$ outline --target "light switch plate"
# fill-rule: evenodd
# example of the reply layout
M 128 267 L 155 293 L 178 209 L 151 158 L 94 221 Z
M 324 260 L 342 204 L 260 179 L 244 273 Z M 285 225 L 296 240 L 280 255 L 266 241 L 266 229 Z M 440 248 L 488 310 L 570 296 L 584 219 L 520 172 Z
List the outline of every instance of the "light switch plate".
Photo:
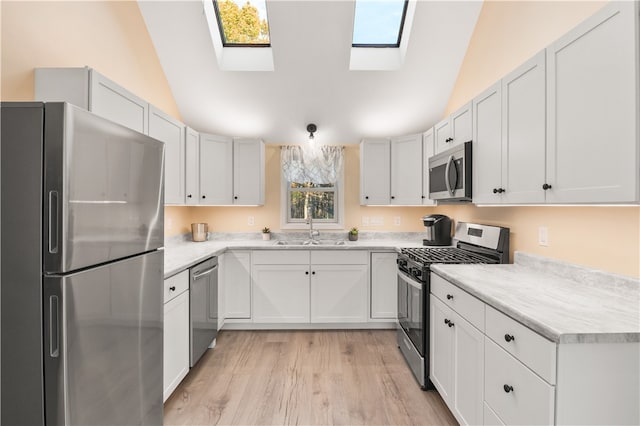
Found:
M 401 224 L 401 217 L 399 216 L 395 216 L 393 217 L 394 223 L 395 226 L 400 226 Z
M 247 223 L 249 226 L 253 226 L 254 224 L 254 216 L 248 216 L 248 220 Z
M 543 226 L 541 226 L 538 233 L 539 239 L 539 245 L 542 246 L 548 246 L 548 228 Z

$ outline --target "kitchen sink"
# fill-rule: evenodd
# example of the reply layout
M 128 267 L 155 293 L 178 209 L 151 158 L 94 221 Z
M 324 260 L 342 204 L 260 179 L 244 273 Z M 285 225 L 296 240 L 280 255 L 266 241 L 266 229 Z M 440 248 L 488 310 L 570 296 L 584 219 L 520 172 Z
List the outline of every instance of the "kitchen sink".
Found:
M 309 245 L 332 246 L 346 245 L 346 242 L 342 240 L 282 240 L 278 240 L 274 245 L 287 246 L 292 246 L 299 245 L 304 246 Z

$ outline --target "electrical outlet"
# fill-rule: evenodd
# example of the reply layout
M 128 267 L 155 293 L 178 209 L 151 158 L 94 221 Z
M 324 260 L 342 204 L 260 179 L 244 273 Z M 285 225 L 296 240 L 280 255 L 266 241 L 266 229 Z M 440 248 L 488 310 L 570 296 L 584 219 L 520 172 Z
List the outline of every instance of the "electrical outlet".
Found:
M 538 233 L 539 241 L 538 241 L 540 246 L 548 246 L 548 236 L 549 238 L 548 232 L 548 228 L 546 227 L 541 226 Z
M 400 226 L 401 224 L 401 217 L 399 216 L 394 216 L 393 221 L 394 219 L 394 225 L 396 226 Z
M 363 216 L 362 219 L 362 226 L 369 226 L 369 217 L 367 216 Z
M 254 220 L 254 216 L 248 216 L 248 220 L 247 223 L 249 226 L 253 226 L 255 221 Z

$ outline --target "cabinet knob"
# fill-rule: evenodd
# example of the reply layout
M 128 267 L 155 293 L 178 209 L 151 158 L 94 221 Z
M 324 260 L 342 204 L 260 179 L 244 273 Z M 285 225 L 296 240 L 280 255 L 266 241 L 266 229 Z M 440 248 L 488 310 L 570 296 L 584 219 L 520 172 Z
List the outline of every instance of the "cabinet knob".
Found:
M 504 337 L 504 338 L 506 342 L 510 342 L 516 339 L 515 338 L 514 336 L 509 334 L 505 334 Z
M 506 383 L 503 387 L 503 388 L 506 393 L 510 393 L 510 392 L 514 391 L 514 388 L 511 386 L 507 384 Z
M 498 189 L 497 188 L 493 188 L 493 193 L 496 194 L 498 193 Z
M 315 275 L 317 273 L 314 271 L 312 271 L 312 275 Z
M 305 271 L 305 274 L 308 275 L 309 275 L 309 271 Z
M 444 324 L 447 324 L 447 326 L 450 322 L 451 321 L 445 318 L 444 320 Z
M 239 198 L 236 196 L 234 196 L 234 199 L 236 200 Z
M 192 198 L 192 194 L 188 194 L 187 197 L 188 198 Z
M 542 189 L 546 191 L 547 190 L 552 188 L 552 185 L 545 183 L 542 185 Z
M 207 197 L 204 195 L 202 195 L 202 199 L 205 199 Z
M 449 300 L 453 299 L 454 296 L 450 294 L 448 294 L 447 293 L 446 298 Z
M 365 199 L 369 199 L 369 197 L 367 196 L 365 196 Z
M 427 197 L 423 195 L 423 196 L 420 197 L 423 199 L 425 199 Z
M 395 199 L 395 196 L 391 196 L 391 199 Z
M 453 140 L 454 139 L 450 137 L 446 139 L 445 142 L 449 143 L 447 142 L 452 142 Z
M 170 287 L 169 288 L 170 291 L 175 291 L 176 289 L 176 287 L 174 286 L 172 286 Z
M 447 324 L 450 328 L 454 326 L 454 323 L 451 321 L 450 320 L 448 324 Z
M 503 188 L 499 188 L 499 193 L 503 193 L 507 191 Z

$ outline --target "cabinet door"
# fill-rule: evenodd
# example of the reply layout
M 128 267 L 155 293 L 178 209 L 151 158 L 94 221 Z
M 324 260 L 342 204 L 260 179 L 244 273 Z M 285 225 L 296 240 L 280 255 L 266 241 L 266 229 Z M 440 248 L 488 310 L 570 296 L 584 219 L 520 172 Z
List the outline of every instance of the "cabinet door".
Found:
M 150 106 L 149 113 L 149 136 L 164 142 L 165 144 L 165 204 L 185 204 L 185 175 L 184 171 L 185 163 L 185 125 L 152 106 Z
M 473 125 L 474 129 L 472 153 L 473 169 L 473 200 L 475 204 L 488 203 L 497 203 L 501 202 L 504 189 L 502 183 L 502 148 L 501 83 L 499 82 L 473 100 Z
M 264 205 L 265 180 L 264 171 L 264 144 L 261 140 L 251 139 L 239 139 L 233 141 L 233 179 L 234 185 L 233 204 L 240 205 Z
M 451 140 L 448 147 L 449 148 L 459 145 L 472 140 L 472 104 L 468 103 L 452 114 L 451 113 L 450 122 Z
M 435 155 L 434 128 L 431 128 L 423 134 L 423 146 L 422 189 L 422 205 L 435 205 L 435 201 L 429 198 L 429 158 Z
M 231 138 L 207 134 L 200 134 L 200 185 L 199 204 L 204 205 L 231 205 L 233 201 L 233 142 Z
M 397 267 L 396 265 L 397 253 L 371 253 L 371 318 L 376 319 L 393 319 L 397 318 Z
M 171 394 L 179 384 L 189 371 L 189 291 L 187 290 L 164 305 L 163 349 L 163 401 L 166 401 Z
M 364 265 L 311 265 L 311 322 L 315 323 L 352 322 L 365 322 L 367 318 L 367 295 L 368 267 Z
M 300 323 L 309 322 L 309 300 L 310 295 L 309 288 L 309 265 L 263 265 L 253 265 L 253 292 L 254 296 L 253 307 L 253 321 L 257 323 Z
M 400 205 L 422 205 L 422 135 L 418 134 L 391 139 L 391 204 Z
M 435 149 L 435 153 L 437 154 L 449 148 L 450 143 L 451 129 L 450 124 L 449 117 L 446 118 L 434 126 Z
M 189 127 L 185 127 L 185 171 L 186 179 L 185 183 L 186 205 L 197 205 L 199 202 L 199 185 L 200 175 L 199 152 L 199 133 Z
M 250 252 L 238 251 L 230 251 L 225 254 L 225 319 L 247 319 L 251 318 L 251 258 Z
M 547 202 L 561 203 L 606 202 L 632 202 L 637 200 L 638 142 L 638 69 L 637 54 L 638 34 L 635 24 L 638 12 L 634 10 L 634 2 L 613 2 L 553 44 L 547 50 L 547 67 L 549 109 L 548 113 L 549 135 L 547 154 L 547 183 L 553 187 L 545 192 Z
M 388 205 L 390 201 L 390 178 L 391 174 L 390 155 L 390 144 L 389 140 L 383 139 L 381 140 L 363 140 L 360 146 L 361 188 L 360 192 L 361 198 L 360 205 Z
M 502 135 L 503 140 L 502 175 L 504 192 L 503 200 L 508 203 L 544 203 L 545 195 L 542 185 L 545 181 L 546 102 L 545 89 L 545 52 L 542 51 L 502 79 L 502 124 L 503 128 Z
M 484 377 L 484 335 L 470 323 L 455 313 L 453 320 L 454 340 L 454 382 L 453 386 L 454 394 L 454 404 L 452 408 L 453 413 L 461 424 L 475 425 L 483 423 Z
M 90 70 L 89 110 L 103 117 L 144 134 L 149 134 L 149 103 L 108 79 L 94 70 Z
M 454 332 L 449 325 L 449 321 L 453 320 L 453 311 L 432 295 L 430 299 L 430 378 L 443 399 L 449 407 L 452 407 L 453 399 L 454 374 L 453 365 L 454 360 L 453 347 Z

